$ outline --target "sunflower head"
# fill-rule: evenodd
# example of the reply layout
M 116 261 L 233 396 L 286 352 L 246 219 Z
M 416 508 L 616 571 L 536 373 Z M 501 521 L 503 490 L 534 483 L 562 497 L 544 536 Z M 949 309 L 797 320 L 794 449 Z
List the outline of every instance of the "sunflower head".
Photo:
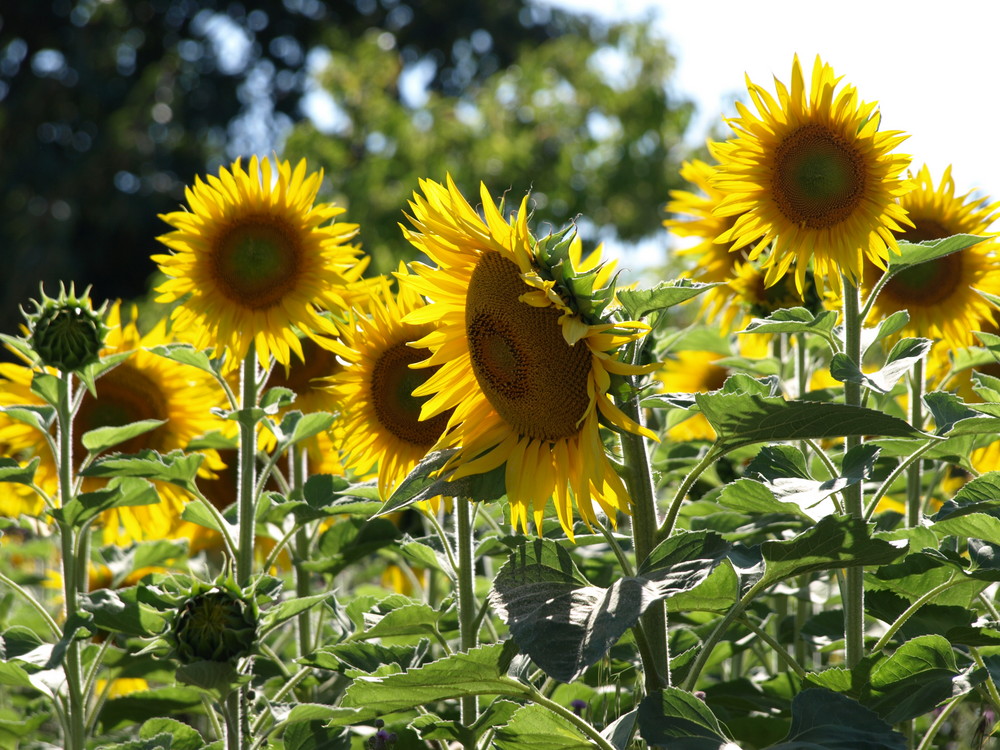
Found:
M 810 263 L 818 284 L 828 278 L 836 288 L 842 275 L 856 284 L 861 274 L 863 256 L 884 269 L 890 251 L 899 252 L 893 232 L 900 232 L 907 213 L 897 200 L 912 187 L 901 175 L 910 158 L 891 152 L 906 137 L 897 131 L 879 131 L 880 116 L 875 104 L 860 101 L 854 86 L 841 86 L 831 67 L 817 58 L 807 88 L 797 56 L 793 62 L 791 88 L 776 80 L 776 97 L 748 80 L 748 89 L 757 113 L 737 102 L 739 117 L 727 120 L 738 136 L 724 143 L 710 144 L 710 150 L 719 163 L 713 183 L 724 196 L 715 211 L 720 216 L 736 218 L 732 228 L 717 239 L 735 251 L 753 244 L 749 257 L 753 261 L 771 246 L 762 264 L 768 285 L 774 284 L 794 266 L 796 288 L 802 293 Z
M 59 293 L 55 299 L 45 294 L 44 288 L 40 288 L 40 300 L 30 300 L 36 309 L 31 314 L 22 310 L 28 325 L 28 344 L 33 349 L 41 364 L 66 372 L 79 370 L 98 360 L 109 330 L 104 320 L 107 309 L 107 301 L 98 310 L 94 310 L 89 296 L 90 286 L 78 297 L 72 283 L 68 292 L 61 283 Z
M 907 310 L 911 319 L 903 334 L 942 339 L 953 347 L 973 344 L 972 331 L 989 329 L 994 323 L 994 311 L 989 303 L 978 291 L 1000 296 L 1000 273 L 995 260 L 996 240 L 988 239 L 963 250 L 922 263 L 906 267 L 892 275 L 882 288 L 872 308 L 873 317 L 882 318 L 900 310 Z M 936 186 L 928 168 L 924 164 L 914 180 L 916 188 L 900 200 L 912 224 L 896 235 L 899 240 L 914 243 L 941 239 L 958 234 L 990 235 L 992 226 L 1000 212 L 1000 202 L 994 202 L 987 196 L 974 196 L 972 192 L 957 195 L 949 166 Z M 872 288 L 882 276 L 882 270 L 867 263 L 864 272 L 865 287 Z
M 438 264 L 436 268 L 415 263 L 407 284 L 432 302 L 405 317 L 408 324 L 434 324 L 434 329 L 415 344 L 432 352 L 419 366 L 437 368 L 413 395 L 426 396 L 421 415 L 425 420 L 451 410 L 445 438 L 461 445 L 447 465 L 455 479 L 503 468 L 513 525 L 525 529 L 529 512 L 540 527 L 547 503 L 553 498 L 562 526 L 571 537 L 574 501 L 585 523 L 593 522 L 595 500 L 614 523 L 615 510 L 628 510 L 628 494 L 604 451 L 600 428 L 603 421 L 620 429 L 652 435 L 621 412 L 609 398 L 613 375 L 634 375 L 652 370 L 619 362 L 620 347 L 644 335 L 649 327 L 633 321 L 618 322 L 607 320 L 614 296 L 610 283 L 611 266 L 601 266 L 594 255 L 580 260 L 580 245 L 567 233 L 536 242 L 527 229 L 526 199 L 509 218 L 481 186 L 482 216 L 472 207 L 449 178 L 446 186 L 425 179 L 411 206 L 414 230 L 404 230 L 408 239 Z
M 259 617 L 258 607 L 253 598 L 245 596 L 234 584 L 218 583 L 211 586 L 199 585 L 179 607 L 172 626 L 172 633 L 176 644 L 174 656 L 184 664 L 202 661 L 229 663 L 255 652 Z
M 197 346 L 228 352 L 241 360 L 254 342 L 260 362 L 266 366 L 271 355 L 283 365 L 289 362 L 291 352 L 304 358 L 297 330 L 311 337 L 337 333 L 332 323 L 318 313 L 320 309 L 339 310 L 347 307 L 348 287 L 359 279 L 363 265 L 358 260 L 359 248 L 348 243 L 358 230 L 358 226 L 334 221 L 344 210 L 334 205 L 314 202 L 322 181 L 322 171 L 308 174 L 304 159 L 293 169 L 290 163 L 253 157 L 245 171 L 240 161 L 186 190 L 189 209 L 160 216 L 176 229 L 158 239 L 173 252 L 152 257 L 169 278 L 159 288 L 158 302 L 181 302 L 174 312 L 175 328 L 194 328 Z

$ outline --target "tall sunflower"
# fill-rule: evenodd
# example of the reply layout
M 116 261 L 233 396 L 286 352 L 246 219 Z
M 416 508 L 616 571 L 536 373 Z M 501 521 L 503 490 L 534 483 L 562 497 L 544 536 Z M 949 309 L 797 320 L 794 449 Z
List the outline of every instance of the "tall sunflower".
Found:
M 623 344 L 646 333 L 640 323 L 610 324 L 579 311 L 593 300 L 570 298 L 566 284 L 574 272 L 568 250 L 557 259 L 528 233 L 526 197 L 509 222 L 481 185 L 483 218 L 469 204 L 449 177 L 446 186 L 425 179 L 410 205 L 414 230 L 403 229 L 408 240 L 437 264 L 436 268 L 416 262 L 408 283 L 432 302 L 408 314 L 406 323 L 437 326 L 415 344 L 432 350 L 422 366 L 438 368 L 413 395 L 430 398 L 422 405 L 422 418 L 429 419 L 452 410 L 446 437 L 461 444 L 451 463 L 457 477 L 482 473 L 504 465 L 513 526 L 526 530 L 529 510 L 539 528 L 549 499 L 553 497 L 561 526 L 572 537 L 573 500 L 584 522 L 595 521 L 594 500 L 614 522 L 615 511 L 630 509 L 627 492 L 607 456 L 599 427 L 602 418 L 621 429 L 656 437 L 621 413 L 608 396 L 612 374 L 637 374 L 649 370 L 620 363 L 616 350 Z
M 720 217 L 736 216 L 733 227 L 717 239 L 735 251 L 756 242 L 748 257 L 754 261 L 772 241 L 773 245 L 762 264 L 768 285 L 776 283 L 793 265 L 797 290 L 802 291 L 811 261 L 818 285 L 828 280 L 838 287 L 841 272 L 857 282 L 862 272 L 862 256 L 884 269 L 890 251 L 899 252 L 893 232 L 898 232 L 907 212 L 897 201 L 911 186 L 901 175 L 910 158 L 891 151 L 907 137 L 898 131 L 879 131 L 880 115 L 875 104 L 860 101 L 853 86 L 839 87 L 832 68 L 816 57 L 810 86 L 807 90 L 797 55 L 793 62 L 791 88 L 776 80 L 777 98 L 747 79 L 748 90 L 758 113 L 737 102 L 739 117 L 727 120 L 737 134 L 733 140 L 709 145 L 719 164 L 713 184 L 725 194 L 716 211 Z
M 163 453 L 185 448 L 191 440 L 218 428 L 220 422 L 209 410 L 221 405 L 222 395 L 209 375 L 195 368 L 180 364 L 156 355 L 146 349 L 172 342 L 163 320 L 144 336 L 140 334 L 133 319 L 123 324 L 120 304 L 114 304 L 108 314 L 107 323 L 110 328 L 101 356 L 130 352 L 126 359 L 96 381 L 96 397 L 85 391 L 73 423 L 73 460 L 78 463 L 86 454 L 81 435 L 98 427 L 118 426 L 146 419 L 164 420 L 165 424 L 116 446 L 115 451 L 132 454 L 148 448 Z M 116 508 L 102 514 L 104 543 L 125 545 L 137 540 L 172 537 L 178 527 L 183 506 L 190 498 L 184 491 L 170 484 L 155 482 L 160 498 L 159 504 Z M 53 457 L 35 430 L 27 424 L 3 422 L 0 437 L 15 454 L 37 454 L 42 458 L 36 483 L 52 497 L 56 497 L 57 474 Z M 41 404 L 41 399 L 30 391 L 33 369 L 19 365 L 5 365 L 0 383 L 0 404 Z M 215 451 L 205 451 L 208 471 L 222 468 Z M 95 490 L 101 481 L 87 479 L 84 483 L 84 491 Z
M 361 475 L 370 473 L 377 464 L 379 493 L 387 498 L 403 478 L 440 440 L 448 423 L 451 411 L 447 410 L 427 420 L 420 420 L 421 408 L 426 399 L 414 396 L 413 391 L 430 377 L 436 369 L 411 369 L 412 365 L 426 358 L 426 352 L 410 346 L 434 330 L 430 323 L 416 325 L 403 322 L 404 317 L 425 305 L 418 294 L 404 285 L 395 296 L 384 280 L 381 286 L 373 289 L 367 305 L 345 328 L 342 340 L 349 352 L 343 356 L 347 364 L 341 371 L 327 378 L 328 390 L 340 404 L 344 435 L 343 449 L 345 466 Z
M 360 276 L 359 247 L 347 243 L 358 231 L 357 225 L 332 221 L 345 211 L 331 203 L 314 204 L 322 179 L 322 172 L 307 173 L 304 159 L 293 169 L 289 163 L 254 157 L 245 171 L 238 160 L 204 182 L 199 178 L 185 192 L 190 209 L 159 216 L 176 229 L 158 238 L 174 252 L 152 257 L 169 278 L 158 289 L 160 302 L 182 302 L 173 312 L 175 328 L 197 330 L 196 346 L 228 351 L 236 360 L 244 358 L 253 340 L 260 362 L 266 367 L 271 355 L 281 364 L 289 364 L 291 350 L 304 357 L 295 327 L 307 335 L 337 334 L 333 324 L 320 315 L 317 308 L 346 309 L 345 286 Z
M 943 339 L 949 347 L 971 346 L 974 342 L 972 333 L 994 323 L 993 308 L 976 290 L 1000 296 L 1000 267 L 996 259 L 997 243 L 991 239 L 955 253 L 907 268 L 893 275 L 881 290 L 872 308 L 873 317 L 877 320 L 899 310 L 907 310 L 911 320 L 904 331 L 909 335 Z M 944 238 L 956 234 L 987 235 L 1000 210 L 1000 202 L 991 202 L 988 197 L 973 197 L 971 192 L 957 196 L 950 166 L 945 171 L 936 187 L 927 166 L 922 166 L 916 178 L 916 188 L 900 199 L 913 225 L 898 234 L 897 239 L 913 243 Z M 871 289 L 883 274 L 873 264 L 865 264 L 864 285 Z

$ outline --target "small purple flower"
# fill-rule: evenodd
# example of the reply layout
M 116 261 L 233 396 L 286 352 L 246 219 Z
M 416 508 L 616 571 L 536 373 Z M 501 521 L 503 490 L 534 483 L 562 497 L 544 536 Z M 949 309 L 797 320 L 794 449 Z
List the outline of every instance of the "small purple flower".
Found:
M 572 699 L 570 706 L 576 716 L 581 716 L 583 711 L 587 706 L 586 702 L 580 699 Z

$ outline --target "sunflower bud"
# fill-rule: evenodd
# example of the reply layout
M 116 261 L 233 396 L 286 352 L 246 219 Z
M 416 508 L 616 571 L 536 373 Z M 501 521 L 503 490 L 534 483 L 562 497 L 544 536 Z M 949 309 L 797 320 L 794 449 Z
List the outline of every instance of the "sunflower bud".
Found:
M 193 595 L 182 604 L 174 623 L 174 633 L 176 640 L 176 655 L 184 663 L 200 661 L 229 662 L 252 653 L 256 644 L 257 634 L 257 609 L 254 603 L 227 588 L 217 586 L 209 590 Z
M 49 298 L 41 288 L 41 301 L 31 300 L 36 309 L 34 313 L 24 313 L 29 327 L 28 343 L 37 355 L 41 363 L 65 372 L 79 370 L 98 360 L 106 336 L 109 330 L 103 321 L 106 305 L 95 311 L 89 296 L 89 287 L 78 298 L 72 283 L 68 293 L 61 283 L 58 298 Z

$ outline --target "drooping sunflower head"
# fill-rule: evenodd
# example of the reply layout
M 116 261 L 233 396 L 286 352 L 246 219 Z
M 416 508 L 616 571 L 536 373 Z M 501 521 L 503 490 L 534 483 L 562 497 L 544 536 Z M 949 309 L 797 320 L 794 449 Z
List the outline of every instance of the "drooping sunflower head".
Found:
M 777 98 L 748 80 L 748 89 L 757 113 L 737 102 L 739 117 L 727 120 L 738 135 L 725 143 L 710 144 L 710 150 L 719 163 L 713 183 L 724 195 L 716 211 L 721 217 L 735 216 L 733 228 L 718 238 L 734 251 L 756 243 L 748 256 L 753 260 L 772 244 L 763 264 L 769 286 L 787 273 L 793 264 L 797 288 L 801 293 L 810 264 L 820 285 L 827 281 L 836 287 L 842 274 L 854 282 L 860 279 L 863 256 L 884 269 L 890 251 L 899 250 L 893 232 L 899 232 L 907 214 L 897 199 L 910 189 L 910 183 L 901 176 L 910 158 L 891 151 L 906 137 L 897 131 L 879 131 L 880 116 L 875 103 L 861 102 L 853 85 L 840 87 L 831 67 L 817 57 L 808 89 L 797 56 L 793 62 L 791 88 L 776 80 Z
M 624 430 L 649 432 L 627 418 L 608 397 L 612 376 L 650 371 L 619 362 L 617 349 L 647 332 L 641 324 L 606 322 L 607 311 L 613 303 L 613 288 L 604 285 L 608 270 L 592 260 L 573 267 L 580 248 L 570 235 L 557 235 L 537 243 L 527 229 L 526 198 L 508 220 L 482 185 L 482 217 L 472 208 L 449 177 L 446 186 L 425 179 L 411 204 L 413 230 L 403 228 L 407 239 L 436 263 L 437 268 L 417 263 L 407 283 L 432 302 L 406 316 L 408 324 L 436 324 L 416 345 L 427 347 L 432 354 L 420 366 L 438 368 L 414 394 L 429 397 L 421 409 L 425 420 L 451 411 L 446 438 L 457 440 L 461 446 L 450 463 L 456 478 L 490 471 L 505 465 L 506 488 L 514 526 L 526 529 L 529 510 L 539 527 L 548 501 L 553 497 L 562 527 L 572 537 L 573 501 L 585 523 L 594 521 L 594 499 L 614 522 L 615 510 L 628 510 L 628 497 L 604 450 L 600 429 L 602 419 Z
M 874 319 L 880 319 L 900 310 L 908 310 L 910 321 L 904 332 L 909 335 L 942 339 L 954 348 L 973 344 L 972 331 L 983 330 L 995 321 L 992 306 L 976 290 L 1000 296 L 1000 267 L 996 261 L 997 243 L 993 240 L 986 240 L 963 250 L 904 269 L 894 274 L 883 287 L 872 309 Z M 993 202 L 986 196 L 975 197 L 972 192 L 956 195 L 950 166 L 945 170 L 938 185 L 934 184 L 930 171 L 924 164 L 915 179 L 916 188 L 901 198 L 901 204 L 907 211 L 912 225 L 897 234 L 899 240 L 914 243 L 945 238 L 957 234 L 988 235 L 1000 211 L 1000 202 Z M 883 271 L 871 264 L 865 264 L 864 283 L 870 290 L 880 278 Z
M 304 159 L 293 169 L 289 162 L 253 157 L 245 171 L 239 160 L 205 182 L 199 178 L 185 191 L 190 210 L 172 212 L 159 217 L 176 228 L 158 239 L 174 252 L 152 257 L 169 278 L 158 288 L 160 302 L 181 302 L 174 312 L 175 328 L 197 330 L 196 345 L 244 358 L 252 341 L 264 367 L 271 356 L 286 365 L 293 350 L 301 360 L 303 354 L 296 328 L 309 336 L 337 333 L 334 325 L 318 314 L 317 308 L 346 309 L 345 288 L 357 279 L 359 248 L 348 243 L 358 230 L 358 226 L 334 221 L 344 210 L 331 203 L 314 203 L 322 178 L 322 171 L 308 174 Z
M 403 321 L 407 314 L 424 306 L 423 300 L 407 286 L 401 286 L 398 296 L 393 294 L 387 281 L 373 288 L 368 303 L 344 326 L 343 341 L 347 349 L 345 368 L 327 379 L 329 394 L 340 404 L 344 436 L 343 450 L 345 466 L 362 476 L 377 466 L 379 492 L 386 499 L 404 476 L 441 440 L 451 412 L 446 411 L 421 421 L 421 409 L 427 397 L 415 397 L 413 391 L 427 381 L 436 368 L 415 369 L 411 366 L 426 358 L 426 351 L 410 346 L 433 330 L 432 323 L 410 324 Z

